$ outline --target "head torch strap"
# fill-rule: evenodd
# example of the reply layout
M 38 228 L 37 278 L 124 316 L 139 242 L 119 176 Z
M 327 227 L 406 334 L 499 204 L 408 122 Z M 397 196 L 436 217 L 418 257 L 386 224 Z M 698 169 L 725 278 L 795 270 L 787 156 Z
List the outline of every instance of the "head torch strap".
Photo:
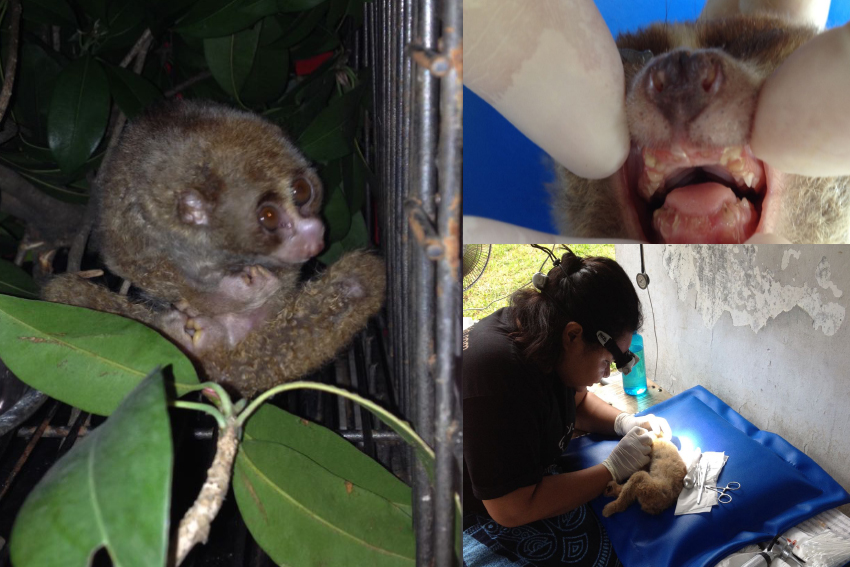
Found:
M 622 352 L 608 334 L 603 331 L 596 331 L 597 338 L 602 345 L 613 355 L 616 366 L 623 374 L 628 374 L 636 363 L 637 359 L 631 351 Z

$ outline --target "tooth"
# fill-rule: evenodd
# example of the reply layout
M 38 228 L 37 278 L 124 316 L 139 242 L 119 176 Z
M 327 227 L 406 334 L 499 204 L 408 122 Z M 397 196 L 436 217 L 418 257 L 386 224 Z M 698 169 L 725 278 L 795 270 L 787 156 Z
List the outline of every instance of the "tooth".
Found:
M 653 168 L 657 165 L 657 160 L 653 152 L 648 149 L 644 151 L 644 162 L 648 168 Z
M 720 161 L 721 165 L 727 165 L 731 161 L 736 160 L 740 160 L 743 148 L 740 146 L 730 146 L 724 148 L 721 156 Z
M 662 180 L 664 176 L 663 172 L 651 170 L 646 171 L 647 176 L 652 182 L 656 184 Z
M 747 186 L 751 188 L 754 186 L 753 181 L 755 176 L 753 172 L 749 171 L 743 176 Z

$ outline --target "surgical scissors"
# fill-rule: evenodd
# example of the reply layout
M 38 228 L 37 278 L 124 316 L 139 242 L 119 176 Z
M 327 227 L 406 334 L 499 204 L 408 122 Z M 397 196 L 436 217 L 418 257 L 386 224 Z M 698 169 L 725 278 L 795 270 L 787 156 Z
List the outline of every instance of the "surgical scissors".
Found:
M 732 502 L 732 495 L 726 491 L 733 491 L 738 490 L 741 486 L 739 482 L 733 481 L 727 483 L 726 487 L 710 486 L 705 486 L 704 489 L 715 491 L 718 495 L 718 502 L 723 504 Z M 726 497 L 726 500 L 723 498 Z

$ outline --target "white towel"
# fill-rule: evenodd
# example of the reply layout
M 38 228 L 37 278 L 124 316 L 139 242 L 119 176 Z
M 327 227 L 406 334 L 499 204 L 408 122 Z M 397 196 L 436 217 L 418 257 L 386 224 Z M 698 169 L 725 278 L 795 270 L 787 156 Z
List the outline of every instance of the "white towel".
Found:
M 678 498 L 675 511 L 675 515 L 693 514 L 707 512 L 714 506 L 718 504 L 718 493 L 713 490 L 704 490 L 700 503 L 696 504 L 701 487 L 697 476 L 694 485 L 691 489 L 684 488 Z M 704 486 L 716 486 L 719 475 L 728 458 L 724 452 L 704 452 L 697 466 L 708 467 L 705 479 Z M 697 452 L 692 454 L 682 454 L 683 459 L 686 463 L 690 463 L 688 471 L 695 465 Z

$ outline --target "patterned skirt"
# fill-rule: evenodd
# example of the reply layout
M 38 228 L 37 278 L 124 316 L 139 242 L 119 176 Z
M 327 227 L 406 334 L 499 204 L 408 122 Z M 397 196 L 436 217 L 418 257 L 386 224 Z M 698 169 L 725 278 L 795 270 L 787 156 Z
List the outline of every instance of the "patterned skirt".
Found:
M 616 555 L 606 532 L 589 505 L 586 504 L 568 513 L 515 528 L 502 527 L 490 518 L 471 513 L 464 518 L 463 547 L 463 567 L 503 567 L 534 566 L 541 567 L 570 565 L 576 567 L 623 567 Z

